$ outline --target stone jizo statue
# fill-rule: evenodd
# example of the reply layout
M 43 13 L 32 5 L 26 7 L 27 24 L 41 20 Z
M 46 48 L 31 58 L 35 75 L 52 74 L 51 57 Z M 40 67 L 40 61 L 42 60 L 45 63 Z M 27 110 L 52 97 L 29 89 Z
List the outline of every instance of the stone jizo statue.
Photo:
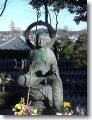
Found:
M 47 97 L 50 102 L 50 106 L 53 107 L 54 107 L 58 110 L 60 110 L 60 106 L 62 102 L 63 104 L 63 88 L 61 78 L 60 78 L 58 69 L 57 62 L 56 58 L 53 52 L 50 48 L 47 47 L 44 34 L 42 33 L 38 33 L 36 37 L 36 45 L 35 49 L 30 51 L 30 57 L 32 60 L 32 62 L 30 64 L 29 70 L 26 74 L 19 76 L 18 80 L 18 84 L 21 86 L 24 86 L 29 87 L 29 83 L 31 88 L 38 87 L 38 89 L 41 89 L 42 94 L 43 94 Z M 45 86 L 50 86 L 48 87 Z

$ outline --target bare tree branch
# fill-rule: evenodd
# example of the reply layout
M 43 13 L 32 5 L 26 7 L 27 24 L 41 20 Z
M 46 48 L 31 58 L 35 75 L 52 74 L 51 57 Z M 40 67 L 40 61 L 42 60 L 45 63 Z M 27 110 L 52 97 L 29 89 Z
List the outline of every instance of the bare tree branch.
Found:
M 1 17 L 5 10 L 8 0 L 5 0 L 3 9 L 2 10 L 0 14 L 0 18 Z

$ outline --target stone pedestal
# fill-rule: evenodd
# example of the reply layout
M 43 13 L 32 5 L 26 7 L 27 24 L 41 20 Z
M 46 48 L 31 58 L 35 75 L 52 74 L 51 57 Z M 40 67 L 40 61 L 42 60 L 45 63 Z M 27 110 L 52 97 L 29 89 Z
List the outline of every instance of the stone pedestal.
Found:
M 31 88 L 30 93 L 30 101 L 32 101 L 32 106 L 37 108 L 39 113 L 42 114 L 44 113 L 42 112 L 46 109 L 48 109 L 52 107 L 52 90 L 50 86 L 48 85 L 40 85 L 42 86 L 38 85 L 40 86 L 33 86 L 35 87 Z

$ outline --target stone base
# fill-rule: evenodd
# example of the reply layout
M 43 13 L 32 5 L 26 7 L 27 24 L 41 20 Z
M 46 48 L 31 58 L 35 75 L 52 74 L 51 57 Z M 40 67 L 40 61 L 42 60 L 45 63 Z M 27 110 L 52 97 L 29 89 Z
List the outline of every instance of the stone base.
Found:
M 44 103 L 44 101 L 33 101 L 31 105 L 34 107 L 36 107 L 38 111 L 38 115 L 56 115 L 56 111 L 57 113 L 56 109 L 49 106 L 45 106 Z
M 30 101 L 32 101 L 32 103 L 31 103 L 33 107 L 36 107 L 38 109 L 39 113 L 39 114 L 43 114 L 43 111 L 47 108 L 51 108 L 52 104 L 51 102 L 52 100 L 52 90 L 50 86 L 48 85 L 38 85 L 40 86 L 36 85 L 38 86 L 33 86 L 33 88 L 31 88 L 30 93 Z
M 42 115 L 56 115 L 57 111 L 56 109 L 52 108 L 47 108 L 42 111 Z
M 44 106 L 44 102 L 42 101 L 33 101 L 31 105 L 36 108 L 37 108 L 38 112 L 38 115 L 42 115 L 42 112 L 45 111 L 43 110 L 47 108 Z

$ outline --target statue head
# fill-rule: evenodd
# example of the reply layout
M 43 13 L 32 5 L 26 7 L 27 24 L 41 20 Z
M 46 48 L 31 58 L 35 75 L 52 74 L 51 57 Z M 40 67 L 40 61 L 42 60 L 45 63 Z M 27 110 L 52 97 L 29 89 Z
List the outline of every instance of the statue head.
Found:
M 48 35 L 44 33 L 40 32 L 41 33 L 37 33 L 36 38 L 36 46 L 39 47 L 44 47 L 48 44 L 46 43 L 49 42 L 51 40 L 49 36 L 48 38 Z
M 44 33 L 37 33 L 36 38 L 36 46 L 38 47 L 42 47 L 46 46 L 46 41 L 45 40 Z

